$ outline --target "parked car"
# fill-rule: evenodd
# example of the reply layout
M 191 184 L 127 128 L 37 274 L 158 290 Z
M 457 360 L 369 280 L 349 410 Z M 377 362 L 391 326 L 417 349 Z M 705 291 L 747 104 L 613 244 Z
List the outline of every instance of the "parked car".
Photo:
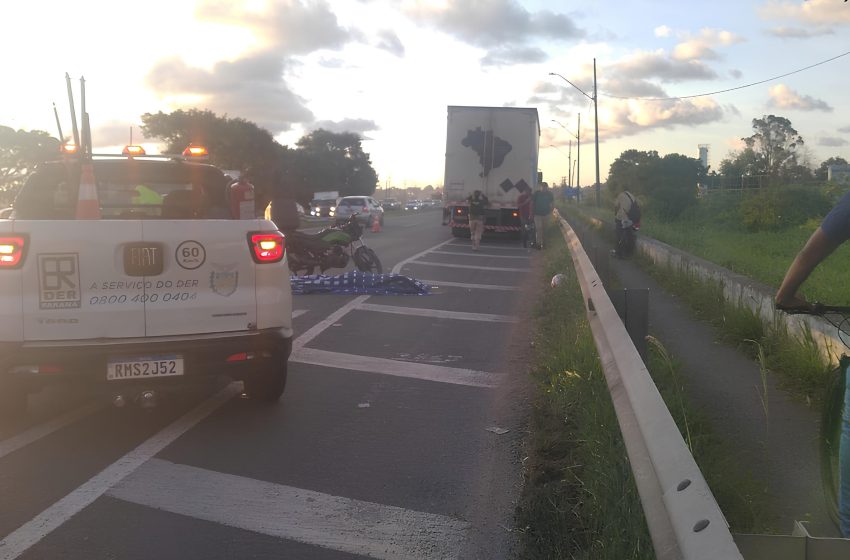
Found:
M 336 207 L 334 216 L 337 222 L 344 221 L 353 215 L 357 216 L 357 221 L 363 224 L 367 225 L 371 224 L 373 219 L 378 220 L 379 224 L 383 225 L 383 221 L 384 210 L 376 200 L 371 197 L 365 196 L 350 196 L 341 198 Z
M 333 199 L 320 199 L 311 201 L 310 206 L 310 215 L 314 217 L 334 217 L 336 205 L 336 201 Z

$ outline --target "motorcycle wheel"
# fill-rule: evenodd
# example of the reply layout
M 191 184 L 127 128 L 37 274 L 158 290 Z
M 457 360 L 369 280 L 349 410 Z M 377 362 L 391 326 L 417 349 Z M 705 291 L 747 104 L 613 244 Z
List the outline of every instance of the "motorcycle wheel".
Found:
M 364 245 L 356 249 L 353 255 L 353 259 L 355 264 L 359 270 L 365 272 L 382 273 L 382 265 L 376 253 L 370 248 Z

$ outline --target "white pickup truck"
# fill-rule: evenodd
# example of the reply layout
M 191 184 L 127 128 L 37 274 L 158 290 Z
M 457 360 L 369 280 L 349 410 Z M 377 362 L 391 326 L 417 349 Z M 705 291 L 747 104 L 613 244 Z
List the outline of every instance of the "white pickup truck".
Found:
M 261 400 L 276 401 L 283 393 L 292 338 L 292 301 L 283 235 L 270 220 L 232 218 L 227 198 L 228 178 L 216 167 L 179 158 L 98 157 L 88 164 L 73 158 L 42 164 L 28 179 L 15 200 L 11 217 L 0 220 L 0 413 L 17 414 L 25 410 L 28 394 L 52 383 L 84 384 L 120 403 L 143 399 L 155 400 L 157 393 L 195 383 L 223 374 L 245 382 L 246 393 Z M 96 219 L 80 219 L 80 171 L 94 174 Z

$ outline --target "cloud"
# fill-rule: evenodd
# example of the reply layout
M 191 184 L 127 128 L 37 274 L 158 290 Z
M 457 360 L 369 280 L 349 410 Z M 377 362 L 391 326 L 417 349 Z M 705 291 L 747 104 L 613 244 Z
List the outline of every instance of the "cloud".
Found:
M 831 28 L 825 27 L 816 27 L 812 29 L 808 29 L 797 27 L 777 27 L 767 30 L 767 33 L 776 37 L 782 38 L 799 39 L 804 39 L 826 35 L 834 34 L 834 32 Z
M 395 32 L 391 30 L 383 30 L 378 33 L 378 39 L 377 48 L 388 51 L 398 57 L 403 57 L 405 53 L 405 48 Z
M 692 127 L 717 121 L 723 118 L 724 113 L 722 108 L 713 100 L 704 98 L 689 100 L 641 101 L 620 101 L 609 105 L 607 122 L 599 133 L 607 138 L 615 138 L 633 135 L 644 132 L 648 129 L 670 129 L 680 126 Z
M 770 0 L 760 8 L 759 13 L 764 19 L 788 19 L 798 22 L 820 25 L 843 25 L 850 24 L 850 10 L 846 4 L 837 0 L 808 0 L 804 2 L 794 2 Z
M 705 80 L 717 78 L 717 73 L 699 60 L 683 60 L 670 57 L 662 50 L 651 52 L 639 51 L 610 66 L 607 70 L 610 75 L 619 75 L 625 78 L 636 79 L 658 78 L 663 82 L 680 82 L 690 80 Z
M 833 137 L 821 137 L 818 141 L 818 145 L 828 147 L 840 147 L 848 145 L 848 141 L 841 138 Z
M 742 71 L 738 69 L 731 69 L 730 71 L 729 69 L 729 74 L 732 78 L 736 79 L 740 79 L 743 75 Z
M 548 55 L 540 49 L 535 47 L 506 47 L 490 50 L 481 60 L 481 64 L 485 66 L 505 66 L 514 64 L 535 63 L 543 62 L 548 59 Z
M 196 16 L 198 20 L 235 26 L 249 28 L 254 35 L 262 39 L 264 49 L 278 49 L 282 55 L 307 54 L 314 51 L 327 48 L 332 49 L 339 48 L 349 41 L 363 39 L 358 32 L 346 29 L 339 25 L 336 17 L 328 3 L 322 0 L 273 0 L 264 4 L 265 10 L 252 10 L 243 3 L 235 3 L 225 0 L 201 0 L 196 7 Z
M 374 120 L 360 119 L 344 119 L 340 121 L 323 120 L 314 122 L 307 128 L 311 131 L 319 129 L 323 129 L 331 132 L 340 133 L 348 132 L 355 133 L 363 137 L 364 133 L 379 130 L 380 128 Z
M 846 127 L 842 127 L 838 128 L 838 132 L 845 133 L 850 133 L 850 126 L 844 126 Z
M 662 25 L 655 28 L 654 31 L 655 36 L 661 38 L 665 38 L 670 36 L 672 32 L 671 28 L 665 25 Z
M 313 115 L 301 99 L 289 89 L 283 79 L 284 61 L 277 52 L 266 52 L 246 56 L 233 62 L 227 61 L 216 63 L 211 70 L 191 67 L 179 58 L 162 60 L 153 67 L 145 78 L 149 87 L 163 96 L 191 96 L 200 100 L 191 106 L 207 108 L 217 113 L 244 118 L 270 130 L 273 134 L 290 129 L 292 124 L 312 121 Z
M 728 46 L 737 43 L 744 42 L 743 38 L 728 31 L 712 29 L 707 28 L 700 31 L 699 35 L 693 36 L 685 35 L 685 40 L 675 46 L 672 54 L 672 58 L 683 61 L 690 61 L 700 59 L 717 59 L 720 57 L 713 47 L 722 46 Z
M 793 109 L 807 111 L 819 111 L 830 112 L 834 109 L 824 101 L 808 96 L 802 96 L 782 83 L 769 88 L 770 101 L 768 103 L 769 106 L 781 109 Z
M 415 22 L 433 27 L 471 45 L 493 51 L 484 57 L 487 64 L 505 64 L 540 61 L 542 50 L 529 48 L 521 49 L 536 40 L 563 41 L 577 40 L 586 36 L 586 32 L 580 28 L 566 15 L 546 10 L 531 12 L 527 10 L 515 0 L 473 0 L 462 2 L 452 2 L 439 5 L 429 2 L 419 1 L 404 11 Z

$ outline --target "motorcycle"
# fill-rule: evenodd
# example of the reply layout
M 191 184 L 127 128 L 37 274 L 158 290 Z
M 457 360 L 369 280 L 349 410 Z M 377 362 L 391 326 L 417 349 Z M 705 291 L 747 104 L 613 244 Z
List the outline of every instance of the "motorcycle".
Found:
M 622 258 L 631 256 L 634 252 L 636 245 L 637 233 L 640 228 L 640 224 L 628 222 L 628 225 L 624 224 L 618 226 L 618 236 L 616 249 L 614 251 L 615 256 Z
M 317 274 L 317 269 L 322 273 L 331 268 L 345 268 L 351 259 L 359 271 L 378 273 L 382 273 L 382 265 L 376 253 L 362 241 L 363 227 L 357 221 L 355 214 L 350 217 L 313 235 L 297 231 L 285 232 L 287 248 L 287 256 L 289 267 L 292 273 L 306 275 Z

